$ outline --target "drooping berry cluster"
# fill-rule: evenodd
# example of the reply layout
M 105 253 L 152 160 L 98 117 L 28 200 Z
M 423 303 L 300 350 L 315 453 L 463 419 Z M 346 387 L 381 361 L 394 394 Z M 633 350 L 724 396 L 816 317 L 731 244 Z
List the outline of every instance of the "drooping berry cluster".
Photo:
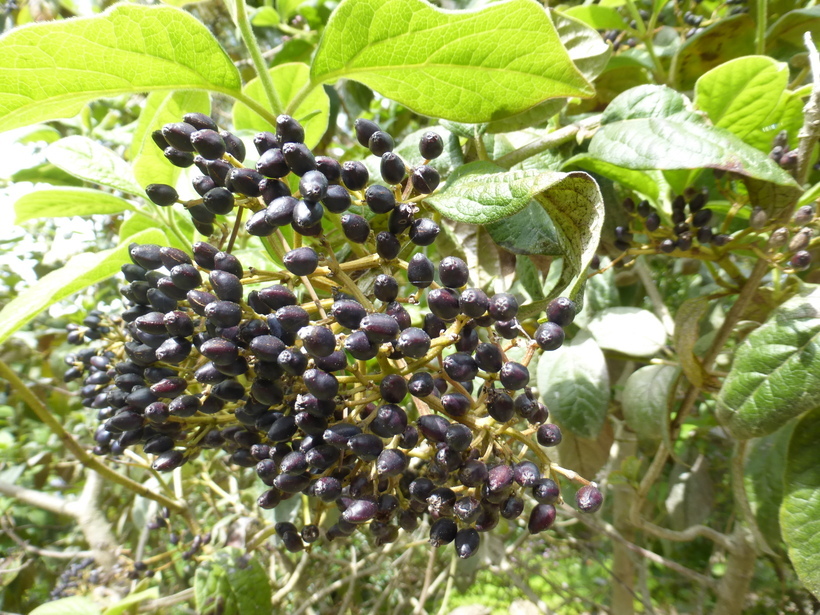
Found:
M 432 218 L 415 218 L 417 206 L 404 201 L 415 193 L 433 192 L 440 181 L 433 168 L 423 164 L 407 173 L 403 161 L 392 153 L 393 139 L 369 121 L 356 121 L 357 138 L 381 159 L 381 177 L 393 187 L 370 185 L 365 165 L 315 156 L 303 145 L 304 131 L 291 117 L 279 117 L 277 134 L 261 133 L 254 140 L 261 155 L 256 170 L 240 168 L 243 153 L 229 137 L 190 114 L 184 123 L 167 125 L 162 132 L 169 160 L 200 165 L 207 173 L 193 182 L 203 196 L 202 203 L 186 203 L 188 210 L 201 205 L 216 216 L 230 213 L 236 205 L 254 211 L 245 229 L 280 248 L 284 270 L 262 271 L 244 267 L 236 256 L 206 241 L 193 244 L 191 254 L 173 247 L 132 244 L 122 294 L 129 307 L 112 320 L 99 348 L 82 350 L 68 358 L 67 380 L 86 375 L 80 392 L 85 405 L 98 411 L 95 453 L 117 455 L 130 445 L 156 456 L 152 467 L 161 472 L 175 469 L 205 449 L 224 449 L 234 465 L 253 468 L 267 488 L 257 499 L 260 507 L 271 508 L 301 492 L 313 498 L 312 521 L 300 529 L 287 522 L 275 526 L 287 549 L 297 552 L 324 534 L 329 540 L 366 528 L 379 545 L 394 541 L 400 529 L 415 530 L 423 514 L 431 515 L 430 543 L 436 547 L 453 542 L 460 558 L 475 554 L 482 532 L 492 529 L 502 518 L 515 519 L 525 512 L 525 492 L 536 500 L 527 525 L 533 534 L 551 526 L 560 492 L 551 462 L 541 447 L 556 446 L 562 438 L 558 427 L 546 422 L 550 413 L 530 388 L 529 363 L 537 350 L 557 350 L 575 314 L 575 304 L 564 297 L 550 302 L 545 321 L 531 340 L 517 319 L 518 301 L 509 293 L 490 294 L 469 285 L 470 273 L 463 260 L 448 255 L 436 264 L 421 251 L 402 261 L 404 231 L 415 246 L 430 246 L 439 230 Z M 368 209 L 367 216 L 345 212 L 340 221 L 346 240 L 362 247 L 357 255 L 332 244 L 323 225 L 324 211 L 340 215 L 356 203 Z M 577 493 L 579 508 L 593 512 L 602 504 L 599 490 L 589 484 Z M 420 152 L 427 161 L 442 153 L 441 137 L 431 132 L 421 137 Z M 151 187 L 147 192 L 157 204 L 171 204 L 170 186 Z M 301 245 L 292 249 L 277 228 L 291 224 Z M 405 305 L 422 304 L 428 309 L 421 322 L 414 323 Z M 284 178 L 291 172 L 299 176 L 299 192 L 292 195 Z

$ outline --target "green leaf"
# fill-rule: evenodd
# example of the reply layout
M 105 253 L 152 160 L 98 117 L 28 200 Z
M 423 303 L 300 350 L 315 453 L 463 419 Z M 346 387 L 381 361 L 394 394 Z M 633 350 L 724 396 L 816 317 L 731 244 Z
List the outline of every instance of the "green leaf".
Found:
M 663 324 L 652 312 L 634 307 L 613 307 L 602 311 L 589 321 L 587 328 L 601 348 L 615 351 L 627 355 L 639 357 L 652 357 L 664 346 L 666 339 L 666 334 Z
M 123 599 L 105 609 L 103 615 L 121 615 L 126 612 L 129 608 L 142 602 L 149 600 L 153 600 L 159 597 L 159 587 L 152 587 L 152 588 L 125 596 Z
M 789 442 L 797 421 L 790 421 L 777 431 L 762 438 L 753 440 L 748 454 L 744 471 L 744 486 L 758 527 L 771 548 L 776 549 L 783 542 L 779 520 L 779 511 L 783 498 L 785 465 Z
M 786 13 L 769 28 L 766 35 L 766 44 L 767 52 L 778 60 L 789 61 L 794 55 L 807 52 L 803 39 L 804 33 L 809 32 L 815 41 L 820 35 L 820 7 L 813 6 L 809 8 L 793 10 Z
M 330 109 L 330 100 L 322 87 L 314 88 L 293 113 L 293 116 L 301 122 L 305 129 L 305 143 L 310 147 L 316 146 L 327 129 Z M 275 66 L 269 71 L 280 100 L 285 107 L 310 79 L 310 67 L 302 63 L 287 63 Z M 276 129 L 265 120 L 242 103 L 235 103 L 233 110 L 234 128 L 258 131 Z M 272 111 L 259 78 L 254 78 L 244 86 L 243 93 L 256 101 L 268 110 Z
M 681 117 L 686 118 L 692 115 L 686 97 L 674 90 L 665 86 L 651 85 L 644 85 L 631 88 L 614 98 L 601 115 L 601 124 L 609 124 L 625 120 L 638 119 Z
M 604 425 L 609 401 L 609 377 L 603 353 L 593 338 L 585 333 L 581 333 L 557 350 L 544 353 L 539 360 L 537 371 L 538 389 L 553 418 L 561 427 L 580 437 L 593 439 L 597 437 Z
M 126 93 L 178 89 L 207 89 L 230 95 L 240 91 L 241 83 L 238 71 L 231 60 L 203 24 L 191 15 L 179 9 L 163 6 L 150 7 L 131 4 L 119 4 L 94 17 L 50 22 L 12 30 L 0 39 L 0 131 L 44 120 L 73 117 L 87 101 Z
M 711 69 L 732 59 L 755 54 L 755 21 L 749 14 L 741 14 L 721 19 L 694 36 L 688 39 L 681 45 L 673 59 L 670 75 L 676 88 L 683 91 L 692 89 L 699 77 Z
M 781 185 L 796 186 L 793 178 L 762 152 L 748 145 L 727 130 L 692 121 L 681 122 L 665 118 L 629 119 L 603 126 L 590 141 L 589 155 L 613 164 L 634 170 L 649 169 L 672 170 L 710 168 L 723 170 Z
M 807 286 L 805 290 L 776 309 L 765 323 L 750 334 L 737 349 L 732 367 L 717 400 L 717 416 L 733 436 L 740 439 L 762 436 L 773 432 L 792 418 L 820 404 L 820 286 Z
M 127 201 L 112 194 L 93 189 L 64 187 L 40 189 L 25 194 L 14 203 L 16 225 L 31 219 L 74 216 L 85 216 L 99 214 L 115 214 L 134 209 L 133 205 Z
M 443 11 L 422 0 L 343 0 L 331 16 L 321 38 L 311 69 L 311 78 L 316 83 L 331 82 L 341 78 L 354 79 L 421 114 L 472 123 L 501 119 L 520 113 L 550 98 L 593 95 L 593 89 L 569 58 L 546 11 L 533 0 L 506 0 L 475 11 Z
M 566 49 L 570 58 L 577 68 L 591 84 L 606 67 L 612 53 L 610 45 L 603 41 L 597 31 L 578 20 L 555 11 L 549 10 L 560 40 Z M 487 133 L 505 133 L 544 123 L 567 105 L 567 98 L 547 100 L 523 112 L 507 118 L 490 122 L 486 127 Z
M 820 442 L 820 406 L 801 419 L 796 426 L 788 448 L 788 454 L 784 477 L 784 490 L 783 501 L 780 511 L 780 522 L 784 539 L 788 547 L 789 557 L 800 580 L 816 597 L 820 599 L 820 466 L 817 462 L 818 442 Z
M 276 0 L 276 7 L 282 21 L 287 21 L 292 15 L 296 13 L 299 6 L 305 2 L 305 0 Z
M 598 5 L 580 5 L 569 8 L 563 11 L 564 14 L 579 20 L 597 30 L 606 30 L 611 29 L 624 30 L 628 29 L 627 24 L 615 8 Z
M 39 280 L 32 286 L 22 291 L 0 311 L 0 343 L 4 342 L 16 331 L 52 305 L 87 287 L 102 281 L 118 272 L 121 264 L 129 261 L 128 244 L 124 243 L 115 248 L 96 253 L 84 253 L 73 257 L 61 268 L 51 272 Z M 152 228 L 130 239 L 141 243 L 162 243 L 166 236 L 160 231 Z
M 668 431 L 669 419 L 668 399 L 671 388 L 675 381 L 679 370 L 675 366 L 663 365 L 647 365 L 637 370 L 630 375 L 625 384 L 621 399 L 625 421 L 629 427 L 642 439 L 657 441 L 662 439 L 665 432 Z
M 151 138 L 151 133 L 168 123 L 181 121 L 184 114 L 190 112 L 210 113 L 211 109 L 209 94 L 201 91 L 179 91 L 170 93 L 162 92 L 152 92 L 145 100 L 130 146 L 129 157 L 132 162 L 132 172 L 138 184 L 143 187 L 155 183 L 162 183 L 175 186 L 181 172 L 180 167 L 170 164 Z
M 229 551 L 220 551 L 216 553 L 214 559 L 201 563 L 195 572 L 194 588 L 197 611 L 200 615 L 268 615 L 271 611 L 271 588 L 269 578 L 259 559 L 252 555 L 246 556 L 236 548 Z
M 547 255 L 559 256 L 563 254 L 561 241 L 553 223 L 543 206 L 536 202 L 531 202 L 527 207 L 512 216 L 484 225 L 490 235 L 497 244 L 516 254 Z
M 652 200 L 657 200 L 659 193 L 659 188 L 656 182 L 650 175 L 643 171 L 627 169 L 590 156 L 586 154 L 579 154 L 567 160 L 562 168 L 569 169 L 575 167 L 591 173 L 601 175 L 621 184 L 626 187 L 642 194 Z
M 787 65 L 764 56 L 748 56 L 730 61 L 715 68 L 700 77 L 696 83 L 694 103 L 707 114 L 714 125 L 728 130 L 751 145 L 758 147 L 759 140 L 757 131 L 773 122 L 769 119 L 778 107 L 789 80 L 789 70 Z M 763 150 L 768 152 L 773 134 L 769 133 L 769 143 Z
M 562 253 L 566 260 L 559 291 L 575 280 L 570 293 L 573 297 L 582 281 L 581 274 L 588 265 L 598 245 L 603 221 L 603 202 L 598 187 L 588 175 L 578 172 L 566 174 L 549 171 L 527 170 L 504 171 L 491 163 L 479 161 L 462 166 L 452 174 L 442 189 L 426 201 L 444 216 L 459 221 L 474 224 L 486 224 L 500 220 L 523 210 L 520 217 L 492 225 L 488 230 L 504 247 L 518 253 L 535 254 L 542 249 L 548 254 Z M 551 220 L 554 231 L 550 230 L 546 219 L 535 208 L 525 209 L 533 198 L 541 205 Z M 539 226 L 527 229 L 525 235 L 519 235 L 528 221 Z
M 89 599 L 81 596 L 74 596 L 49 602 L 38 607 L 31 611 L 29 615 L 101 615 L 101 611 L 97 605 Z
M 707 296 L 701 296 L 688 299 L 680 306 L 675 316 L 674 344 L 682 370 L 688 381 L 697 387 L 702 389 L 711 378 L 709 374 L 705 369 L 698 355 L 695 351 L 695 346 L 700 337 L 699 322 L 706 313 L 712 302 Z
M 130 166 L 119 156 L 109 149 L 91 139 L 77 135 L 62 138 L 51 145 L 46 149 L 46 158 L 53 164 L 64 171 L 85 181 L 102 185 L 131 194 L 144 195 L 142 188 L 135 180 Z
M 271 6 L 262 6 L 253 12 L 253 16 L 251 18 L 251 22 L 254 27 L 270 27 L 277 26 L 281 21 L 278 13 Z

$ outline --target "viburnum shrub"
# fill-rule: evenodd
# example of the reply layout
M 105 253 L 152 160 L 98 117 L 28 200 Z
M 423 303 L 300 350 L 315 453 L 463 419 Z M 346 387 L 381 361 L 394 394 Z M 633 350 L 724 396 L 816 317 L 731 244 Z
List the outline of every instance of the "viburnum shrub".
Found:
M 545 7 L 534 0 L 508 0 L 446 11 L 423 0 L 349 0 L 253 7 L 231 0 L 226 13 L 240 33 L 234 48 L 204 3 L 184 9 L 121 3 L 92 16 L 15 28 L 0 38 L 0 130 L 23 129 L 50 141 L 46 163 L 14 179 L 43 179 L 15 201 L 16 221 L 102 214 L 101 250 L 82 252 L 19 293 L 0 312 L 0 343 L 25 326 L 64 362 L 44 374 L 63 378 L 94 432 L 72 434 L 37 394 L 41 380 L 0 360 L 9 395 L 26 404 L 82 465 L 142 498 L 137 518 L 147 531 L 114 555 L 95 477 L 86 482 L 81 513 L 0 480 L 0 493 L 75 517 L 94 557 L 73 562 L 50 593 L 55 598 L 74 593 L 83 574 L 114 587 L 124 570 L 133 591 L 173 578 L 179 593 L 146 609 L 193 600 L 199 613 L 262 612 L 285 602 L 297 587 L 308 597 L 289 605 L 301 614 L 333 590 L 301 575 L 341 545 L 351 548 L 349 604 L 361 566 L 355 546 L 388 554 L 405 540 L 449 549 L 453 564 L 434 582 L 435 549 L 423 576 L 396 576 L 363 604 L 423 610 L 431 592 L 442 585 L 444 613 L 459 561 L 483 554 L 495 575 L 520 565 L 531 579 L 549 578 L 528 549 L 542 540 L 583 550 L 584 530 L 612 538 L 612 612 L 652 611 L 634 563 L 636 556 L 698 584 L 718 615 L 740 614 L 744 600 L 775 577 L 800 591 L 764 595 L 789 611 L 808 606 L 820 590 L 816 522 L 820 515 L 820 341 L 816 200 L 820 194 L 820 59 L 810 36 L 793 35 L 803 19 L 820 28 L 814 9 L 757 6 L 757 24 L 744 11 L 708 2 Z M 60 329 L 47 329 L 40 312 L 96 284 L 100 290 Z M 274 552 L 289 576 L 271 581 L 259 555 Z M 420 597 L 393 599 L 394 584 L 417 582 Z M 751 53 L 722 43 L 742 24 Z M 512 527 L 516 547 L 496 547 Z M 57 119 L 59 130 L 38 124 Z

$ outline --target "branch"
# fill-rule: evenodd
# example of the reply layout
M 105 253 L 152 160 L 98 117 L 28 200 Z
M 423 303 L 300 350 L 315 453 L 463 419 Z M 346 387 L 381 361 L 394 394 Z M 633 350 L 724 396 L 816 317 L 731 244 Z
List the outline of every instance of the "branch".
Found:
M 0 492 L 4 495 L 18 500 L 24 503 L 58 515 L 65 515 L 76 519 L 78 511 L 78 503 L 76 499 L 65 499 L 53 495 L 7 483 L 0 481 Z
M 549 149 L 555 148 L 571 141 L 581 132 L 587 132 L 592 130 L 600 124 L 601 116 L 597 115 L 584 119 L 577 123 L 565 126 L 527 144 L 494 161 L 494 163 L 505 168 L 510 168 L 526 159 Z
M 797 166 L 795 178 L 801 187 L 807 182 L 810 167 L 811 155 L 820 135 L 820 57 L 817 49 L 812 40 L 810 32 L 805 32 L 804 41 L 808 51 L 809 62 L 811 68 L 813 85 L 811 94 L 804 108 L 804 123 L 798 134 L 798 143 Z

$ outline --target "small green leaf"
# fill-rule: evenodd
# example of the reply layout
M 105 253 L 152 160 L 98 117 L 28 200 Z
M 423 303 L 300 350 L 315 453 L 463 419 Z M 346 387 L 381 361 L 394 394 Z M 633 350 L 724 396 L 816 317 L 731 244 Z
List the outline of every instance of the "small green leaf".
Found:
M 550 98 L 593 95 L 593 89 L 569 58 L 546 11 L 533 0 L 506 0 L 475 11 L 443 11 L 422 0 L 343 0 L 328 21 L 311 68 L 311 76 L 314 83 L 331 82 L 341 78 L 355 79 L 421 114 L 472 123 L 501 119 L 524 111 Z
M 121 615 L 127 611 L 133 606 L 148 600 L 153 600 L 159 597 L 159 587 L 152 587 L 149 589 L 127 595 L 121 600 L 105 609 L 103 615 Z
M 14 203 L 16 225 L 31 219 L 74 216 L 85 216 L 99 214 L 111 215 L 134 209 L 133 205 L 127 201 L 112 194 L 93 189 L 64 187 L 40 189 L 25 194 Z
M 73 257 L 61 268 L 51 272 L 20 293 L 0 311 L 0 344 L 9 338 L 12 334 L 50 306 L 89 286 L 104 280 L 118 272 L 121 264 L 129 261 L 128 252 L 128 244 L 124 243 L 112 249 L 96 253 L 84 253 Z M 165 239 L 164 233 L 153 228 L 130 239 L 142 243 L 162 243 Z
M 323 88 L 314 88 L 312 92 L 303 100 L 293 114 L 305 127 L 305 143 L 310 147 L 315 146 L 327 130 L 330 106 L 330 101 Z M 286 106 L 310 79 L 310 67 L 302 63 L 288 63 L 275 66 L 269 70 L 275 88 L 283 105 Z M 235 103 L 233 110 L 234 128 L 258 131 L 263 130 L 276 130 L 269 123 L 242 103 Z M 244 86 L 243 93 L 258 102 L 268 110 L 272 110 L 261 83 L 258 78 L 254 78 Z
M 654 355 L 664 346 L 666 339 L 666 334 L 663 324 L 655 315 L 647 310 L 631 307 L 613 307 L 602 311 L 589 321 L 587 328 L 601 348 L 616 351 L 630 356 L 643 357 L 650 357 Z
M 81 596 L 74 596 L 58 600 L 52 601 L 42 605 L 30 611 L 30 615 L 101 615 L 101 611 L 99 607 L 89 599 Z
M 684 374 L 691 384 L 699 388 L 703 388 L 710 378 L 695 350 L 695 346 L 700 337 L 699 323 L 712 303 L 708 297 L 702 296 L 686 300 L 677 311 L 675 318 L 674 345 Z
M 783 502 L 780 509 L 780 522 L 784 539 L 788 547 L 789 557 L 800 580 L 816 597 L 820 599 L 820 466 L 817 461 L 818 445 L 820 441 L 820 406 L 803 417 L 796 426 L 789 444 L 784 479 Z
M 744 486 L 757 524 L 769 547 L 777 550 L 782 541 L 779 519 L 779 511 L 783 498 L 784 476 L 788 447 L 797 421 L 790 421 L 777 431 L 762 438 L 753 440 L 748 454 L 744 471 Z
M 820 286 L 807 286 L 805 290 L 775 310 L 764 324 L 750 334 L 737 349 L 732 367 L 717 400 L 717 416 L 735 438 L 743 439 L 765 435 L 776 430 L 792 418 L 820 404 Z
M 669 416 L 668 399 L 671 388 L 676 379 L 679 370 L 675 366 L 663 365 L 647 365 L 637 370 L 630 375 L 625 384 L 621 399 L 625 420 L 627 424 L 640 438 L 655 441 L 661 440 L 669 425 Z
M 280 16 L 273 7 L 267 6 L 263 6 L 256 10 L 255 10 L 251 18 L 251 22 L 254 27 L 272 27 L 277 26 L 280 22 Z
M 579 20 L 597 30 L 606 30 L 611 29 L 624 30 L 628 29 L 627 24 L 615 8 L 598 5 L 578 5 L 565 10 L 564 14 Z
M 267 573 L 257 557 L 251 555 L 247 556 L 238 549 L 231 549 L 227 551 L 218 551 L 212 560 L 205 561 L 197 567 L 194 583 L 194 588 L 197 611 L 200 615 L 268 615 L 271 611 L 271 587 Z
M 613 164 L 634 170 L 651 169 L 671 170 L 710 168 L 723 170 L 781 185 L 795 186 L 793 178 L 762 152 L 748 145 L 727 130 L 692 121 L 682 122 L 664 118 L 632 119 L 605 125 L 594 135 L 589 147 L 589 155 Z
M 603 353 L 593 338 L 585 333 L 581 333 L 557 350 L 544 353 L 539 360 L 537 371 L 538 389 L 553 418 L 561 427 L 580 437 L 592 439 L 597 437 L 604 425 L 609 401 L 609 377 Z
M 657 200 L 659 193 L 659 188 L 656 182 L 647 172 L 628 169 L 590 156 L 586 154 L 579 154 L 567 160 L 564 164 L 563 169 L 571 169 L 575 167 L 588 172 L 601 175 L 621 184 L 626 187 L 642 194 L 652 200 Z
M 73 135 L 52 143 L 46 150 L 46 156 L 51 163 L 68 173 L 85 181 L 102 185 L 135 195 L 144 195 L 143 190 L 134 178 L 131 168 L 122 158 L 109 149 L 89 138 L 77 135 Z
M 292 15 L 296 13 L 299 6 L 305 2 L 305 0 L 276 0 L 276 7 L 282 21 L 287 21 Z
M 239 74 L 232 61 L 203 24 L 191 15 L 181 10 L 165 6 L 150 7 L 131 4 L 119 4 L 94 17 L 49 22 L 12 30 L 0 39 L 0 131 L 44 120 L 72 117 L 89 101 L 126 93 L 179 89 L 207 89 L 231 95 L 239 91 L 241 86 Z
M 751 145 L 759 147 L 754 140 L 749 140 L 750 135 L 756 136 L 759 129 L 772 123 L 770 118 L 778 107 L 789 80 L 789 70 L 787 65 L 764 56 L 748 56 L 730 61 L 711 70 L 699 78 L 696 84 L 694 102 L 698 107 L 706 112 L 714 125 L 728 130 Z M 773 134 L 769 133 L 769 145 L 764 150 L 768 152 Z
M 129 158 L 132 162 L 132 172 L 138 184 L 143 187 L 156 182 L 175 186 L 182 170 L 169 162 L 151 138 L 151 133 L 162 128 L 164 124 L 182 121 L 183 114 L 191 112 L 210 113 L 211 108 L 209 94 L 201 91 L 179 91 L 175 92 L 152 92 L 145 100 L 132 140 L 129 151 Z

